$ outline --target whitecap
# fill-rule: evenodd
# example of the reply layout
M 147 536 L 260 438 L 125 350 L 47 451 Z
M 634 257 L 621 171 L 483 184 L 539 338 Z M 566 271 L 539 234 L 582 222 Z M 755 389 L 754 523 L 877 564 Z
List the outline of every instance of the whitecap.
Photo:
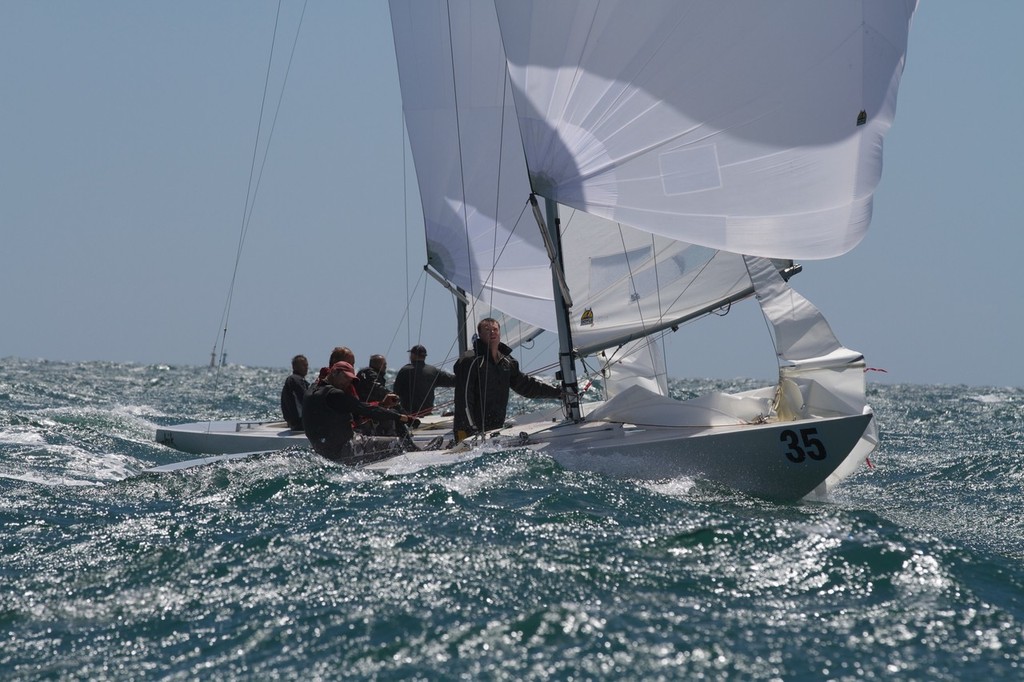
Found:
M 695 479 L 687 477 L 674 478 L 674 479 L 659 481 L 640 481 L 642 486 L 653 492 L 670 497 L 686 497 L 691 491 L 696 483 Z
M 148 425 L 154 424 L 144 418 L 149 417 L 163 417 L 167 416 L 164 412 L 150 405 L 116 405 L 111 409 L 114 414 L 124 415 L 143 419 L 139 420 Z
M 0 430 L 0 444 L 23 445 L 33 446 L 38 445 L 45 444 L 45 440 L 42 434 L 38 431 L 34 429 L 24 429 L 16 427 L 10 430 Z
M 16 461 L 32 464 L 32 472 L 15 473 L 8 471 L 3 475 L 20 480 L 31 480 L 49 485 L 97 485 L 105 481 L 119 481 L 131 476 L 138 467 L 138 460 L 126 455 L 103 453 L 93 453 L 73 445 L 59 444 L 33 443 L 31 448 L 16 454 Z
M 95 481 L 88 481 L 64 477 L 57 477 L 45 476 L 38 473 L 25 473 L 19 474 L 8 472 L 0 472 L 0 478 L 25 482 L 50 487 L 62 487 L 66 486 L 83 487 L 92 487 L 101 486 L 102 483 Z
M 970 399 L 983 404 L 998 404 L 1006 402 L 1006 396 L 995 394 L 984 394 L 980 395 L 969 396 Z

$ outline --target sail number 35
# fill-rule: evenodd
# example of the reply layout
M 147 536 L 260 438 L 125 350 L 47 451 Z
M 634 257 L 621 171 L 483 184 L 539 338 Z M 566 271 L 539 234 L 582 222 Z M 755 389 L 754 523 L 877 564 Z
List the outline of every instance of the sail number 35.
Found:
M 826 449 L 823 443 L 817 436 L 817 428 L 802 428 L 798 432 L 791 429 L 786 429 L 780 433 L 780 441 L 784 443 L 786 448 L 785 456 L 794 463 L 801 463 L 807 458 L 814 460 L 824 460 L 826 456 Z

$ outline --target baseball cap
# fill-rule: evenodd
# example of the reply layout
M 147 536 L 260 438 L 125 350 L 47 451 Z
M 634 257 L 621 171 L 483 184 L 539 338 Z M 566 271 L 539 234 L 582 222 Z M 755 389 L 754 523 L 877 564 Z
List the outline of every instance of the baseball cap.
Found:
M 353 367 L 349 362 L 344 361 L 340 361 L 332 365 L 330 369 L 331 374 L 342 373 L 353 379 L 355 379 L 357 375 Z

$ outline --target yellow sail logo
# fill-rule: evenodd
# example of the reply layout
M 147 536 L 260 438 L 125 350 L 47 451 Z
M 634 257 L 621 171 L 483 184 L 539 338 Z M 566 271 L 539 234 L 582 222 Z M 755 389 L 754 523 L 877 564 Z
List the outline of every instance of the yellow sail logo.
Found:
M 594 322 L 594 316 L 592 308 L 586 308 L 582 314 L 580 320 L 580 326 L 593 326 Z

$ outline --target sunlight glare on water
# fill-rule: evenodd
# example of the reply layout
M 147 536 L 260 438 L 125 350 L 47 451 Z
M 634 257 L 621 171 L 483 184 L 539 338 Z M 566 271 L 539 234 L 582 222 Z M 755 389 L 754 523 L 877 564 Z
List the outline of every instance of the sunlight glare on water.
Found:
M 155 426 L 203 419 L 276 417 L 281 371 L 248 368 L 206 369 L 79 363 L 66 392 L 51 390 L 68 365 L 7 359 L 0 361 L 0 519 L 2 526 L 0 621 L 9 635 L 0 646 L 0 661 L 6 679 L 235 679 L 356 677 L 398 679 L 1019 679 L 1024 621 L 1024 524 L 1021 504 L 1024 398 L 1016 389 L 901 386 L 871 386 L 883 438 L 872 469 L 859 471 L 824 501 L 776 505 L 697 480 L 640 481 L 565 470 L 542 452 L 482 449 L 453 464 L 385 474 L 334 466 L 303 448 L 176 472 L 144 475 L 143 469 L 183 458 L 152 440 Z M 672 392 L 683 396 L 710 388 L 712 382 L 673 382 Z

